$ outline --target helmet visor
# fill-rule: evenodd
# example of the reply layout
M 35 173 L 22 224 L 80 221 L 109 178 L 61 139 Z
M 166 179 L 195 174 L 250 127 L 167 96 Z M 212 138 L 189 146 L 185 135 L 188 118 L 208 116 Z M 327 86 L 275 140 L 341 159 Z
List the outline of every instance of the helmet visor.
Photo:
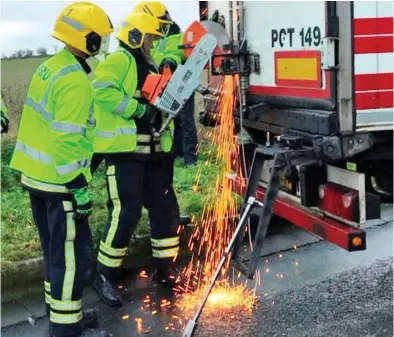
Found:
M 146 39 L 150 39 L 153 41 L 159 40 L 163 38 L 162 37 L 158 35 L 148 34 L 144 34 L 140 32 L 140 31 L 136 29 L 132 29 L 129 33 L 129 42 L 131 47 L 134 48 L 140 48 L 144 44 L 144 40 Z
M 99 52 L 94 56 L 100 60 L 106 59 L 105 58 L 105 57 L 109 52 L 110 38 L 111 34 L 104 36 L 102 39 Z

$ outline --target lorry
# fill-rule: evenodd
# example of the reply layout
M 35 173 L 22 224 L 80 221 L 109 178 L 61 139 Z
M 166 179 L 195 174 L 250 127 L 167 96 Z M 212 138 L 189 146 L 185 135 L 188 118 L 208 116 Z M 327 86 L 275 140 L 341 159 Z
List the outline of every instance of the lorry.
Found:
M 241 132 L 245 131 L 251 140 L 249 144 L 240 144 L 246 179 L 258 173 L 256 197 L 264 202 L 273 168 L 273 160 L 264 160 L 262 170 L 255 170 L 258 152 L 270 148 L 275 141 L 285 141 L 291 149 L 300 146 L 313 152 L 315 160 L 308 160 L 308 156 L 296 163 L 289 163 L 281 174 L 280 185 L 272 207 L 274 215 L 349 251 L 366 250 L 365 222 L 370 219 L 380 218 L 380 201 L 392 202 L 393 186 L 393 2 L 377 1 L 200 1 L 200 22 L 206 22 L 216 12 L 226 26 L 221 30 L 208 24 L 204 25 L 208 32 L 216 35 L 223 53 L 212 57 L 209 77 L 212 84 L 218 76 L 230 75 L 239 77 L 238 107 L 234 114 L 235 121 Z M 233 176 L 234 190 L 245 192 L 238 178 Z M 220 59 L 221 67 L 213 66 Z

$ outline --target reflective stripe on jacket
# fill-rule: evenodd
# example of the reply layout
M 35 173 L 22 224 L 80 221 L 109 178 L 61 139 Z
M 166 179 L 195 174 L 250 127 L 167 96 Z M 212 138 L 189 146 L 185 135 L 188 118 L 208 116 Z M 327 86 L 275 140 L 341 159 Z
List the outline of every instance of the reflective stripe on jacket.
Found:
M 138 79 L 138 69 L 141 65 L 137 64 L 135 57 L 126 49 L 119 47 L 117 51 L 107 56 L 106 59 L 100 62 L 95 71 L 93 84 L 94 96 L 94 106 L 96 122 L 96 128 L 94 138 L 94 152 L 99 153 L 122 153 L 129 152 L 147 154 L 152 153 L 152 146 L 141 144 L 141 136 L 147 137 L 152 137 L 149 135 L 137 135 L 137 128 L 136 119 L 141 118 L 143 114 L 138 107 L 139 101 L 143 101 L 140 91 L 142 79 Z M 172 141 L 171 132 L 167 130 L 161 135 L 159 147 L 154 146 L 155 152 L 170 152 L 172 145 Z
M 17 140 L 10 166 L 23 173 L 24 179 L 37 181 L 38 185 L 45 184 L 64 185 L 82 175 L 88 182 L 91 178 L 89 166 L 92 153 L 92 140 L 85 135 L 94 127 L 92 104 L 93 100 L 93 92 L 91 83 L 86 73 L 79 62 L 67 49 L 63 49 L 40 65 L 32 77 L 23 108 Z

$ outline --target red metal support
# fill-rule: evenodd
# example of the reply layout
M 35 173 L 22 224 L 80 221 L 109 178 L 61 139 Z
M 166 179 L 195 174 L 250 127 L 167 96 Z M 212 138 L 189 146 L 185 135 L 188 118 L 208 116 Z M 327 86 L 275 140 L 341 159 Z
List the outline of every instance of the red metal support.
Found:
M 304 230 L 312 233 L 348 251 L 359 251 L 366 250 L 366 235 L 365 231 L 348 226 L 318 213 L 312 209 L 303 206 L 294 202 L 277 197 L 274 204 L 274 214 L 288 221 Z M 245 190 L 245 185 L 236 177 L 228 177 L 232 182 L 233 191 L 238 194 L 243 195 Z M 265 191 L 260 185 L 256 194 L 256 198 L 261 201 L 264 201 L 264 195 Z

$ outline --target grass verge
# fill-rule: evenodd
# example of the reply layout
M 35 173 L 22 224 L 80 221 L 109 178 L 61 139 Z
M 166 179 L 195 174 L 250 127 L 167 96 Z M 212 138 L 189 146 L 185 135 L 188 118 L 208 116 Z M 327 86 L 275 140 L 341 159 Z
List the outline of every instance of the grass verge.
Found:
M 1 197 L 2 208 L 1 213 L 1 273 L 11 270 L 15 262 L 25 259 L 41 256 L 42 252 L 36 227 L 32 218 L 28 194 L 20 186 L 20 174 L 9 168 L 9 164 L 14 146 L 13 140 L 2 143 L 1 157 L 1 186 L 2 190 Z M 198 165 L 186 168 L 183 167 L 183 162 L 177 160 L 175 164 L 174 186 L 182 214 L 194 215 L 197 221 L 201 215 L 205 198 L 214 187 L 213 182 L 215 181 L 216 171 L 214 163 L 210 163 L 203 150 L 208 146 L 203 142 L 202 150 L 199 155 L 199 162 L 205 165 Z M 106 218 L 106 202 L 107 196 L 104 169 L 102 165 L 90 184 L 90 191 L 94 205 L 94 211 L 90 219 L 90 226 L 92 231 L 95 247 L 98 245 Z M 144 209 L 142 217 L 135 234 L 143 235 L 149 233 L 147 213 Z M 193 191 L 196 173 L 199 169 L 203 170 L 200 178 L 197 191 Z

